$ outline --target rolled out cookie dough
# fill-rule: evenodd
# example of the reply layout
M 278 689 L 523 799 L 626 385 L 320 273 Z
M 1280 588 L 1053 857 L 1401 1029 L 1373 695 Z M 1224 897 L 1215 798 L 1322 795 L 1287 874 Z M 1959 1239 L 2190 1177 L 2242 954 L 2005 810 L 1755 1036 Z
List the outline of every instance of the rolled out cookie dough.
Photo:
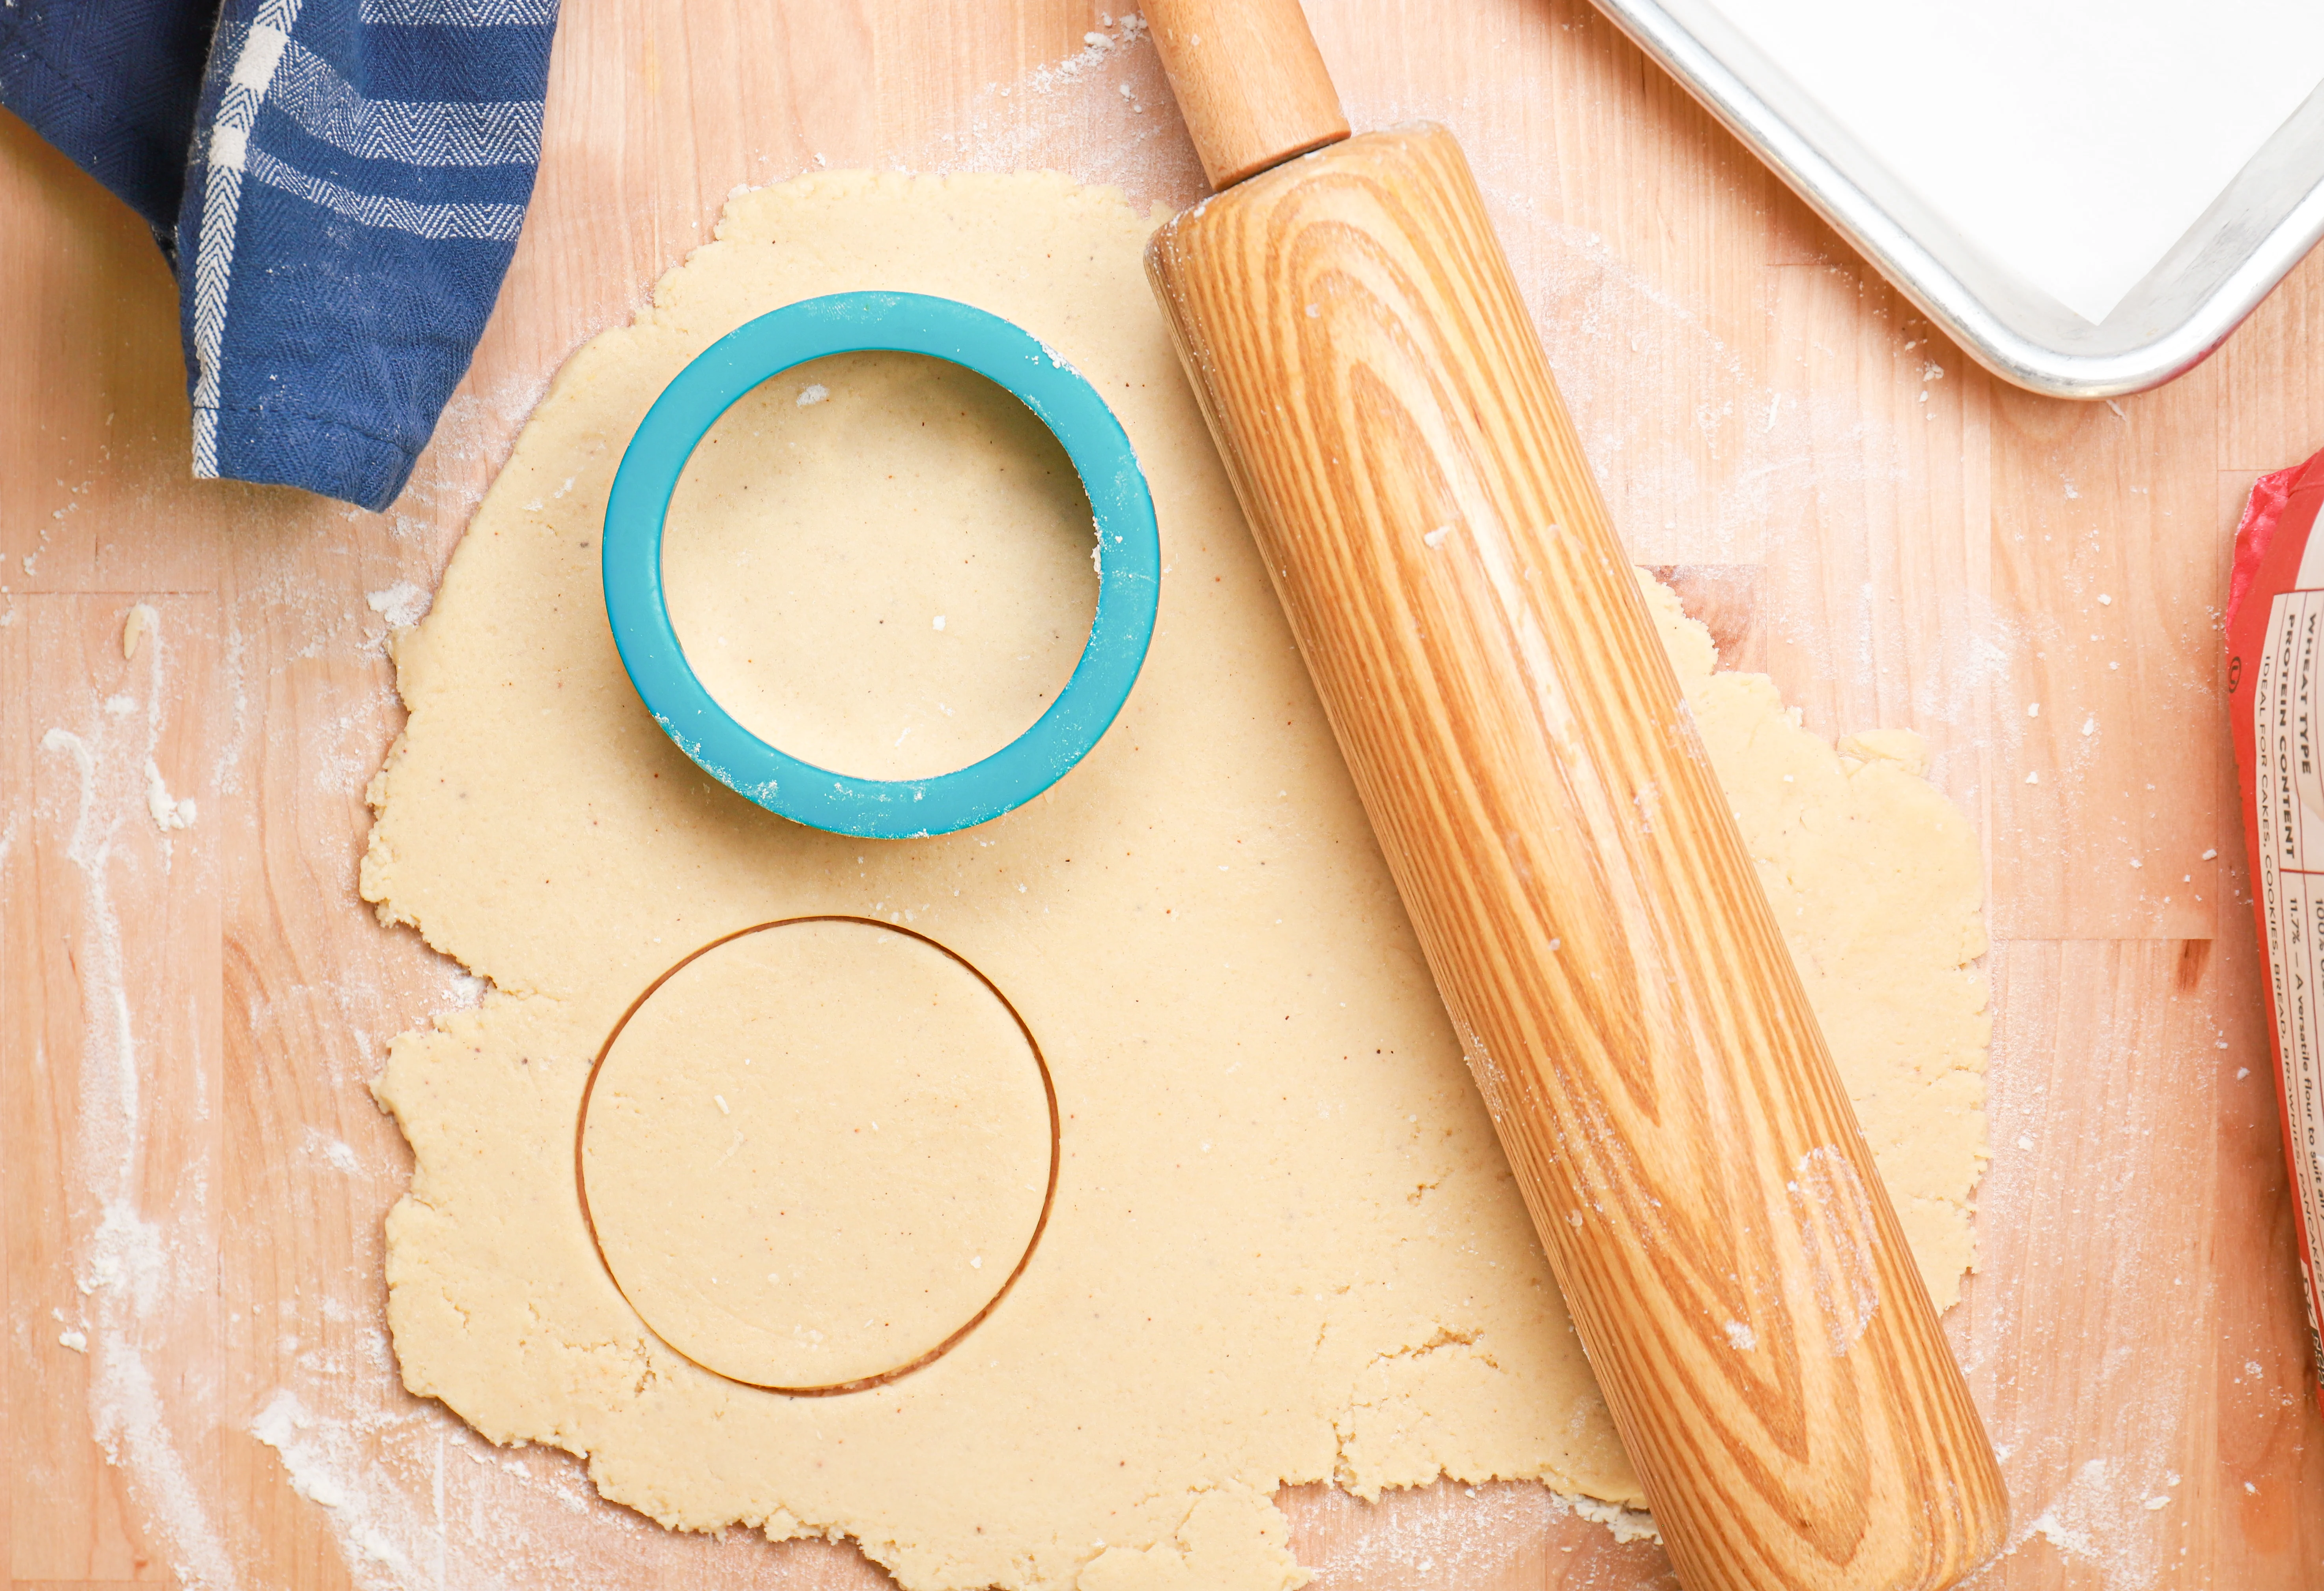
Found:
M 477 513 L 429 618 L 395 652 L 410 725 L 378 781 L 364 894 L 492 982 L 484 1004 L 397 1039 L 378 1090 L 416 1151 L 412 1189 L 389 1217 L 390 1320 L 405 1381 L 497 1441 L 539 1440 L 586 1455 L 600 1492 L 676 1528 L 852 1537 L 906 1586 L 1277 1591 L 1302 1579 L 1269 1494 L 1281 1484 L 1330 1479 L 1362 1495 L 1435 1478 L 1526 1478 L 1621 1503 L 1641 1500 L 1141 275 L 1142 222 L 1114 197 L 1056 178 L 828 175 L 743 195 L 631 326 L 600 335 L 568 361 Z M 643 409 L 687 360 L 746 318 L 801 297 L 868 287 L 962 298 L 1022 324 L 1085 374 L 1117 409 L 1153 485 L 1167 567 L 1159 630 L 1139 685 L 1111 734 L 1053 792 L 1004 820 L 937 841 L 873 843 L 793 828 L 706 781 L 671 747 L 630 691 L 603 622 L 595 544 L 609 478 Z M 815 912 L 908 924 L 967 958 L 1013 1002 L 1047 1056 L 1062 1112 L 1061 1167 L 1050 1223 L 1014 1290 L 948 1355 L 871 1392 L 803 1399 L 745 1387 L 689 1362 L 649 1330 L 600 1264 L 575 1190 L 576 1118 L 593 1059 L 630 1003 L 689 950 L 751 924 Z M 1714 673 L 1709 637 L 1650 583 L 1665 635 L 1935 1295 L 1950 1303 L 1971 1253 L 1968 1207 L 1982 1149 L 1981 866 L 1966 821 L 1920 776 L 1912 736 L 1868 735 L 1837 751 L 1799 727 L 1764 678 Z M 932 1250 L 864 1245 L 860 1277 L 905 1289 Z M 714 1036 L 705 1068 L 740 1063 Z
M 1033 1240 L 1050 1179 L 1053 1124 L 1038 1058 L 1008 1007 L 969 970 L 925 941 L 885 925 L 811 919 L 750 932 L 711 947 L 655 988 L 607 1047 L 585 1110 L 578 1152 L 588 1218 L 609 1272 L 655 1334 L 698 1364 L 750 1385 L 798 1390 L 840 1386 L 917 1364 L 982 1312 Z

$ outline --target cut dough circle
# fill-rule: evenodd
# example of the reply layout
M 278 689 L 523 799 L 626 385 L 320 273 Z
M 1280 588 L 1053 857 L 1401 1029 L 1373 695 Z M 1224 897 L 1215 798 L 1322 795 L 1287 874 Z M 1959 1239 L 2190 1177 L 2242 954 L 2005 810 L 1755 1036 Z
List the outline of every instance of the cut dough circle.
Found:
M 1286 1591 L 1303 1579 L 1270 1495 L 1280 1484 L 1333 1481 L 1360 1495 L 1435 1479 L 1531 1479 L 1618 1503 L 1642 1501 L 1332 735 L 1152 300 L 1139 257 L 1152 222 L 1060 177 L 820 175 L 735 198 L 711 243 L 658 283 L 651 306 L 570 357 L 476 513 L 426 622 L 395 644 L 409 727 L 375 785 L 364 895 L 493 983 L 484 1004 L 395 1040 L 378 1091 L 414 1148 L 413 1188 L 388 1217 L 389 1321 L 404 1380 L 497 1441 L 546 1441 L 586 1456 L 599 1491 L 675 1528 L 853 1538 L 909 1591 Z M 870 288 L 955 297 L 1022 325 L 1091 379 L 1121 420 L 1154 491 L 1165 567 L 1159 624 L 1138 688 L 1105 739 L 1043 798 L 983 828 L 927 841 L 861 842 L 785 824 L 700 774 L 639 706 L 603 622 L 597 542 L 611 475 L 646 406 L 711 341 L 756 314 L 820 293 Z M 826 913 L 872 918 L 930 933 L 1008 991 L 1047 1058 L 1062 1118 L 1057 1192 L 1032 1265 L 959 1348 L 871 1391 L 807 1399 L 736 1385 L 670 1349 L 613 1286 L 588 1235 L 573 1170 L 580 1095 L 613 1024 L 681 950 L 772 919 Z M 1984 1135 L 1983 865 L 1969 823 L 1918 772 L 1910 735 L 1862 735 L 1841 751 L 1801 726 L 1766 678 L 1716 671 L 1709 635 L 1648 583 L 1672 661 L 1939 1307 L 1957 1296 Z
M 585 1093 L 576 1161 L 586 1207 L 602 1257 L 623 1295 L 661 1339 L 696 1364 L 744 1384 L 790 1390 L 829 1390 L 918 1367 L 960 1339 L 1004 1290 L 1031 1251 L 1053 1180 L 1054 1110 L 1037 1050 L 1001 996 L 964 964 L 921 937 L 871 921 L 816 918 L 766 925 L 706 948 L 656 984 L 610 1040 Z

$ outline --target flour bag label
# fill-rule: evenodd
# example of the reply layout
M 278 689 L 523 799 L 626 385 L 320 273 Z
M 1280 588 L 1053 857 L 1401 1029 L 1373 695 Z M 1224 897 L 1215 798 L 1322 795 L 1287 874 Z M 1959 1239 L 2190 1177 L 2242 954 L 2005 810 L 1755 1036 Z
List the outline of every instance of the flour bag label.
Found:
M 2228 689 L 2257 926 L 2269 975 L 2268 997 L 2302 1281 L 2318 1377 L 2324 1378 L 2324 1302 L 2317 1290 L 2324 1277 L 2324 540 L 2313 536 L 2324 498 L 2324 451 L 2304 464 L 2260 477 L 2254 486 L 2236 536 L 2227 608 Z

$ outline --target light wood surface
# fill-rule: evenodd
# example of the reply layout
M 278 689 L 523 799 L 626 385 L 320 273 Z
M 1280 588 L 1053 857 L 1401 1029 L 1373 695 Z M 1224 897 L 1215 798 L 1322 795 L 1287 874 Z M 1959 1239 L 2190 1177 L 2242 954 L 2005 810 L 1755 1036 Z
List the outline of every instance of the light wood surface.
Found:
M 1204 186 L 1148 45 L 1084 53 L 1097 8 L 994 0 L 568 0 L 555 56 L 540 192 L 475 369 L 397 510 L 368 516 L 287 492 L 188 480 L 188 422 L 169 278 L 134 218 L 3 116 L 0 132 L 0 1576 L 18 1586 L 165 1585 L 208 1549 L 241 1586 L 874 1586 L 882 1581 L 846 1546 L 676 1537 L 593 1499 L 582 1466 L 553 1453 L 482 1451 L 443 1411 L 403 1397 L 383 1355 L 378 1222 L 409 1174 L 403 1146 L 366 1094 L 386 1037 L 463 996 L 449 967 L 356 901 L 364 786 L 398 724 L 369 592 L 433 584 L 475 499 L 565 353 L 631 311 L 653 277 L 705 236 L 727 190 L 816 165 L 1056 166 L 1179 207 Z M 1992 1164 L 1978 1196 L 1982 1269 L 1944 1325 L 1997 1445 L 2015 1506 L 2008 1549 L 1978 1586 L 2286 1589 L 2324 1581 L 2324 1440 L 2308 1375 L 2219 693 L 2227 539 L 2249 476 L 2324 447 L 2324 261 L 2310 260 L 2209 364 L 2162 392 L 2085 409 L 1997 389 L 1579 0 L 1316 0 L 1316 36 L 1354 122 L 1445 121 L 1469 153 L 1628 550 L 1674 576 L 1743 664 L 1769 670 L 1818 731 L 1914 726 L 1987 842 L 1995 934 Z M 1296 1550 L 1334 1588 L 1618 1591 L 1671 1583 L 1652 1543 L 1624 1545 L 1526 1486 L 1437 1487 L 1365 1503 L 1318 1488 L 1288 1494 Z M 143 812 L 146 755 L 198 820 L 165 837 Z M 113 1281 L 149 1227 L 171 1262 L 167 1288 Z M 120 624 L 136 600 L 159 612 L 161 649 L 120 657 Z M 78 767 L 52 728 L 106 751 L 86 831 Z
M 1285 160 L 1348 136 L 1349 126 L 1298 0 L 1165 0 L 1144 12 L 1182 121 L 1212 187 L 1223 190 Z
M 1692 1591 L 1948 1586 L 2000 1547 L 2007 1510 L 1997 1466 L 1723 793 L 1720 790 L 1456 140 L 1427 125 L 1358 136 L 1223 190 L 1157 233 L 1147 263 L 1212 429 L 1681 1580 Z

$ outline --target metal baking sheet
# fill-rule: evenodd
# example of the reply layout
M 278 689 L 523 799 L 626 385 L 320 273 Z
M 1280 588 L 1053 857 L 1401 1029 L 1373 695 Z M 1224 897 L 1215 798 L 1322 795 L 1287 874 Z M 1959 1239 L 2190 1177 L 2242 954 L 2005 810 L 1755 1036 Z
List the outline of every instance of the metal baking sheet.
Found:
M 1995 261 L 1869 153 L 1789 75 L 1707 0 L 1594 0 L 1610 19 L 1662 65 L 1967 351 L 2004 379 L 2039 393 L 2092 400 L 2153 388 L 2186 371 L 2214 350 L 2324 234 L 2324 86 L 2310 95 L 2158 263 L 2096 324 Z

